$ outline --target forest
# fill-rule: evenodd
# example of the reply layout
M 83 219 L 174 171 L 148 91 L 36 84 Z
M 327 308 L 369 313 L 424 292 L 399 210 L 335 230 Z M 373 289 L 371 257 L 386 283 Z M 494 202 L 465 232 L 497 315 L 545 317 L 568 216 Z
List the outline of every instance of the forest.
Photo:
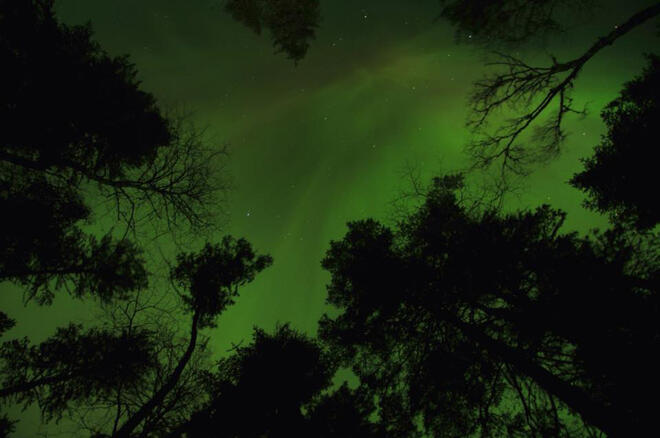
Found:
M 306 183 L 276 183 L 259 169 L 287 166 L 282 172 L 306 174 L 301 162 L 335 163 L 312 149 L 287 156 L 287 138 L 312 138 L 349 128 L 317 128 L 277 122 L 310 89 L 296 83 L 260 126 L 249 126 L 246 144 L 270 123 L 287 131 L 284 140 L 267 142 L 262 157 L 240 141 L 235 153 L 232 145 L 212 140 L 193 112 L 170 103 L 148 87 L 154 70 L 144 75 L 140 59 L 158 59 L 158 50 L 141 42 L 147 55 L 115 54 L 97 37 L 95 19 L 72 25 L 60 18 L 59 0 L 0 0 L 0 213 L 6 218 L 0 235 L 0 437 L 58 436 L 113 438 L 637 437 L 659 435 L 654 401 L 660 392 L 660 205 L 652 144 L 659 145 L 660 54 L 640 50 L 632 54 L 625 40 L 644 30 L 651 47 L 660 36 L 660 1 L 626 1 L 627 16 L 617 16 L 614 27 L 607 16 L 607 0 L 433 0 L 418 26 L 448 29 L 453 39 L 444 45 L 480 58 L 466 94 L 454 101 L 466 110 L 463 136 L 454 137 L 466 164 L 423 173 L 412 167 L 396 178 L 406 188 L 374 197 L 397 197 L 387 215 L 354 209 L 330 239 L 321 234 L 322 303 L 311 330 L 274 309 L 271 326 L 247 319 L 249 333 L 220 341 L 218 333 L 231 332 L 236 312 L 251 301 L 265 312 L 279 302 L 305 301 L 291 291 L 307 287 L 308 267 L 299 264 L 285 283 L 273 274 L 309 237 L 283 231 L 283 243 L 270 247 L 234 222 L 248 222 L 260 214 L 257 205 L 244 211 L 231 193 L 241 193 L 229 177 L 232 160 L 245 158 L 239 173 L 255 180 L 256 203 L 286 203 L 286 195 L 273 195 L 276 185 L 286 185 L 290 194 Z M 247 42 L 268 50 L 252 55 L 299 79 L 343 39 L 327 39 L 336 26 L 330 2 L 317 0 L 215 0 L 211 10 Z M 549 176 L 549 184 L 579 193 L 581 209 L 600 219 L 578 231 L 568 225 L 575 214 L 553 205 L 553 199 L 521 205 L 510 200 L 531 187 L 531 179 L 560 159 L 571 161 L 569 181 Z M 600 108 L 584 106 L 580 79 L 621 45 L 642 67 L 623 77 Z M 335 158 L 345 179 L 376 175 L 356 166 L 387 145 L 366 136 L 366 151 Z M 333 7 L 363 24 L 379 14 L 407 8 L 398 0 L 382 2 L 382 12 L 356 3 Z M 221 59 L 232 78 L 256 76 L 280 88 L 280 73 L 242 70 L 246 64 L 237 58 Z M 591 24 L 567 50 L 562 38 L 586 22 Z M 333 182 L 310 183 L 306 195 L 341 210 L 309 187 L 328 186 Z M 194 86 L 189 76 L 156 90 Z M 307 212 L 289 212 L 291 223 L 307 223 Z M 600 126 L 602 135 L 587 137 L 580 126 Z M 376 82 L 376 74 L 360 66 L 359 79 Z M 271 298 L 260 298 L 254 286 L 262 279 Z M 568 145 L 581 142 L 587 155 L 577 158 Z M 432 88 L 406 85 L 406 92 L 428 94 Z M 354 98 L 369 112 L 382 104 Z M 336 78 L 333 97 L 350 86 Z M 367 54 L 356 55 L 366 66 L 377 64 Z M 67 323 L 48 326 L 47 314 Z M 209 50 L 200 41 L 184 50 Z M 403 133 L 392 142 L 416 142 Z M 455 92 L 443 87 L 433 100 Z

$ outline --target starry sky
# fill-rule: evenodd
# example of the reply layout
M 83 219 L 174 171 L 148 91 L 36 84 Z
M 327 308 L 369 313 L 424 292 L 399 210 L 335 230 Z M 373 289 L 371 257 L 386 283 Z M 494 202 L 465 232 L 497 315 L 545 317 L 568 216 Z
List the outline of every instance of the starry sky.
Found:
M 185 108 L 198 125 L 206 127 L 209 140 L 230 146 L 231 157 L 222 171 L 234 185 L 226 205 L 227 219 L 223 231 L 249 240 L 258 251 L 272 254 L 275 263 L 242 291 L 236 305 L 221 316 L 212 335 L 211 347 L 220 355 L 232 344 L 248 338 L 254 324 L 271 330 L 277 322 L 290 321 L 294 327 L 315 334 L 317 320 L 325 310 L 325 285 L 329 277 L 319 265 L 330 240 L 343 237 L 346 221 L 369 217 L 386 220 L 392 214 L 392 201 L 408 186 L 403 174 L 412 166 L 425 178 L 466 165 L 461 146 L 470 138 L 463 126 L 467 113 L 466 99 L 472 82 L 485 74 L 482 52 L 457 42 L 447 22 L 434 20 L 440 10 L 438 0 L 327 0 L 321 1 L 322 21 L 307 56 L 296 66 L 282 54 L 274 54 L 269 35 L 256 35 L 223 12 L 220 0 L 56 0 L 59 19 L 71 25 L 91 21 L 97 39 L 110 54 L 129 54 L 137 66 L 144 89 L 153 93 L 163 108 Z M 602 106 L 615 97 L 623 82 L 632 78 L 644 64 L 642 53 L 654 50 L 654 25 L 649 23 L 600 53 L 585 68 L 575 86 L 575 103 L 588 105 L 591 114 L 583 119 L 569 119 L 566 126 L 570 136 L 559 159 L 535 172 L 526 183 L 525 191 L 508 202 L 507 208 L 532 208 L 545 202 L 568 211 L 567 229 L 587 230 L 605 224 L 604 219 L 580 207 L 581 194 L 564 183 L 580 168 L 579 158 L 590 155 L 604 129 L 598 115 Z M 547 62 L 550 51 L 563 59 L 581 54 L 596 38 L 651 1 L 617 1 L 606 1 L 567 34 L 554 39 L 547 48 L 530 48 L 523 56 Z M 3 308 L 20 323 L 11 335 L 29 334 L 36 342 L 51 334 L 54 328 L 84 314 L 86 305 L 62 298 L 50 309 L 22 309 L 19 294 L 2 294 Z

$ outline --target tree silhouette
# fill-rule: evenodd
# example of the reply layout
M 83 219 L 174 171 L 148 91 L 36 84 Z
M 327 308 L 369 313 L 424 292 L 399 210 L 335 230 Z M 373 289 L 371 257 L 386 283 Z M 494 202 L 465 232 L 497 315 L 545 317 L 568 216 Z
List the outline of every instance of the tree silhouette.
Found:
M 7 129 L 3 131 L 2 160 L 40 169 L 54 169 L 104 176 L 112 179 L 123 176 L 128 168 L 140 166 L 153 159 L 158 148 L 168 145 L 171 135 L 167 120 L 162 116 L 153 96 L 140 90 L 135 68 L 126 57 L 110 57 L 91 39 L 91 28 L 82 26 L 64 26 L 54 18 L 51 0 L 2 0 L 2 60 L 7 74 L 2 83 L 2 92 L 7 100 L 1 112 Z
M 456 38 L 458 42 L 468 41 L 491 47 L 503 47 L 512 48 L 526 43 L 531 39 L 542 38 L 564 30 L 564 26 L 559 20 L 557 12 L 562 8 L 571 7 L 574 11 L 587 10 L 593 6 L 593 0 L 579 0 L 575 1 L 559 0 L 539 0 L 532 2 L 528 2 L 517 0 L 441 0 L 443 6 L 440 16 L 454 25 L 456 29 Z
M 278 437 L 301 436 L 336 437 L 378 437 L 378 426 L 369 421 L 369 416 L 374 410 L 373 401 L 343 384 L 337 391 L 327 392 L 337 369 L 336 361 L 320 346 L 318 342 L 284 324 L 277 327 L 273 335 L 255 327 L 252 344 L 246 346 L 237 346 L 231 356 L 220 360 L 217 372 L 209 376 L 210 400 L 207 406 L 193 414 L 191 418 L 172 432 L 168 437 L 179 437 L 184 434 L 188 437 Z
M 11 280 L 26 287 L 28 298 L 35 298 L 41 303 L 51 303 L 54 290 L 66 286 L 74 296 L 95 295 L 104 301 L 121 296 L 146 284 L 146 273 L 140 250 L 130 241 L 112 239 L 109 233 L 99 240 L 82 232 L 76 223 L 89 219 L 90 212 L 72 187 L 62 185 L 57 187 L 47 182 L 45 178 L 19 169 L 9 169 L 0 178 L 0 207 L 11 214 L 6 216 L 7 227 L 0 237 L 3 251 L 0 257 L 0 280 Z
M 109 315 L 98 328 L 84 329 L 82 325 L 74 324 L 58 329 L 55 335 L 38 345 L 31 345 L 27 338 L 10 340 L 0 345 L 0 399 L 26 406 L 36 403 L 40 406 L 43 421 L 59 420 L 65 410 L 94 436 L 109 436 L 103 430 L 109 430 L 112 436 L 161 435 L 182 424 L 204 399 L 206 340 L 200 340 L 199 329 L 214 327 L 217 316 L 234 303 L 240 287 L 252 281 L 258 273 L 272 263 L 270 256 L 256 255 L 248 241 L 225 236 L 219 244 L 207 244 L 199 253 L 180 253 L 171 273 L 172 288 L 179 296 L 178 308 L 193 314 L 188 338 L 183 344 L 176 341 L 177 331 L 172 326 L 177 317 L 161 306 L 166 297 L 157 298 L 152 292 L 139 290 L 127 300 L 107 302 L 104 307 Z M 12 328 L 14 322 L 2 312 L 0 319 L 2 331 Z M 163 320 L 163 315 L 169 315 L 169 320 Z
M 460 33 L 465 33 L 469 36 L 466 40 L 497 48 L 494 61 L 487 64 L 495 68 L 496 72 L 476 82 L 470 99 L 472 112 L 467 125 L 477 137 L 467 147 L 477 168 L 487 168 L 497 161 L 504 181 L 509 174 L 522 175 L 527 173 L 531 164 L 557 155 L 564 137 L 563 123 L 568 113 L 584 114 L 585 110 L 574 107 L 571 95 L 574 83 L 585 65 L 603 49 L 613 44 L 620 38 L 660 14 L 660 3 L 656 3 L 638 11 L 592 44 L 583 54 L 571 60 L 561 61 L 552 56 L 552 63 L 546 66 L 532 65 L 512 53 L 510 47 L 561 29 L 557 18 L 563 9 L 578 7 L 593 8 L 593 1 L 568 2 L 561 0 L 546 0 L 530 2 L 514 0 L 499 1 L 483 0 L 458 0 L 448 2 L 441 15 L 450 21 Z M 517 114 L 493 129 L 488 125 L 494 113 L 506 108 Z M 538 121 L 552 110 L 553 112 L 544 122 Z M 523 139 L 524 133 L 531 133 L 531 139 Z
M 215 326 L 215 320 L 226 308 L 234 303 L 234 299 L 238 296 L 238 288 L 252 281 L 257 274 L 272 263 L 270 256 L 256 254 L 245 239 L 235 239 L 226 235 L 220 244 L 208 244 L 198 253 L 182 253 L 177 256 L 177 265 L 171 270 L 171 277 L 174 287 L 185 288 L 185 292 L 178 292 L 188 310 L 193 313 L 188 344 L 170 375 L 165 378 L 162 384 L 154 393 L 137 411 L 132 413 L 113 435 L 115 437 L 129 437 L 133 432 L 165 399 L 175 387 L 192 357 L 197 345 L 199 329 Z
M 63 412 L 74 404 L 108 393 L 119 383 L 134 384 L 140 381 L 144 373 L 156 363 L 149 333 L 142 331 L 116 333 L 102 329 L 83 330 L 81 325 L 71 324 L 66 327 L 57 329 L 55 335 L 38 345 L 30 345 L 27 338 L 6 341 L 0 347 L 0 359 L 2 363 L 0 370 L 0 398 L 27 406 L 34 403 L 38 404 L 45 419 L 60 418 Z
M 376 407 L 373 400 L 369 395 L 358 388 L 351 390 L 345 381 L 339 388 L 322 396 L 311 406 L 307 415 L 308 421 L 308 429 L 312 435 L 320 438 L 361 437 L 378 437 L 395 436 L 385 432 L 385 428 L 380 424 L 371 421 L 371 417 L 376 413 Z
M 365 390 L 389 404 L 393 422 L 404 428 L 420 420 L 426 431 L 435 435 L 506 434 L 518 429 L 521 436 L 537 434 L 554 421 L 556 429 L 570 434 L 572 426 L 561 418 L 573 411 L 587 424 L 615 436 L 650 430 L 654 419 L 640 392 L 651 396 L 660 386 L 654 370 L 659 364 L 648 355 L 658 347 L 657 306 L 658 273 L 657 242 L 641 237 L 643 245 L 633 245 L 624 229 L 616 228 L 589 238 L 559 233 L 565 214 L 545 206 L 533 211 L 502 215 L 493 210 L 471 209 L 456 196 L 463 182 L 460 176 L 436 178 L 421 208 L 392 230 L 372 220 L 353 222 L 343 240 L 333 242 L 322 265 L 333 275 L 328 290 L 328 302 L 342 311 L 337 317 L 322 317 L 319 335 L 335 349 L 343 364 L 352 366 Z M 529 392 L 542 407 L 530 413 L 531 398 L 520 390 L 521 382 L 533 385 Z M 515 406 L 504 402 L 517 397 Z M 547 418 L 534 418 L 541 414 L 553 414 Z
M 108 302 L 112 299 L 125 297 L 129 293 L 147 285 L 147 275 L 140 249 L 131 241 L 114 239 L 108 234 L 99 239 L 86 235 L 74 224 L 80 216 L 76 214 L 75 206 L 57 199 L 62 194 L 47 191 L 52 187 L 31 185 L 28 192 L 39 195 L 0 199 L 0 205 L 19 214 L 8 216 L 11 233 L 3 233 L 0 237 L 4 250 L 0 258 L 0 280 L 11 280 L 25 287 L 27 300 L 34 298 L 41 304 L 51 304 L 55 290 L 65 287 L 73 296 L 80 297 L 91 294 L 104 302 Z
M 236 347 L 233 355 L 220 361 L 217 373 L 213 376 L 212 391 L 215 396 L 206 408 L 194 414 L 190 422 L 179 430 L 191 437 L 213 436 L 226 437 L 290 436 L 294 435 L 303 436 L 305 431 L 305 420 L 300 408 L 311 401 L 314 396 L 330 385 L 335 370 L 330 360 L 314 341 L 284 325 L 277 328 L 273 336 L 255 328 L 252 344 L 244 347 Z
M 660 58 L 655 55 L 648 55 L 649 64 L 644 70 L 642 75 L 627 83 L 618 98 L 608 104 L 602 113 L 602 117 L 608 129 L 607 133 L 591 158 L 583 160 L 585 170 L 575 175 L 571 180 L 571 184 L 587 193 L 589 197 L 585 205 L 602 213 L 608 213 L 614 222 L 629 221 L 641 229 L 653 228 L 660 219 L 660 210 L 654 197 L 648 195 L 648 189 L 654 185 L 655 166 L 652 158 L 652 144 L 657 141 L 658 135 L 655 130 L 655 122 L 660 119 Z
M 218 189 L 211 175 L 212 158 L 224 151 L 211 151 L 204 144 L 202 135 L 182 119 L 164 117 L 153 96 L 141 90 L 136 68 L 126 56 L 111 57 L 93 40 L 90 26 L 67 26 L 56 21 L 51 0 L 1 0 L 0 5 L 0 60 L 4 73 L 0 88 L 4 104 L 0 110 L 4 125 L 0 140 L 0 208 L 12 212 L 0 240 L 5 250 L 0 258 L 0 280 L 12 280 L 26 287 L 29 298 L 36 297 L 42 303 L 50 303 L 54 290 L 67 286 L 77 295 L 97 293 L 104 300 L 144 285 L 143 261 L 134 245 L 121 239 L 113 240 L 110 233 L 99 239 L 86 236 L 79 227 L 91 218 L 90 199 L 103 199 L 113 205 L 117 218 L 133 231 L 139 221 L 162 222 L 171 230 L 187 223 L 195 231 L 209 227 L 212 218 L 208 208 Z
M 94 436 L 112 436 L 125 420 L 150 400 L 173 372 L 188 345 L 187 333 L 182 333 L 178 326 L 181 319 L 181 304 L 170 299 L 171 291 L 151 288 L 135 294 L 128 300 L 105 307 L 97 319 L 104 326 L 114 331 L 131 333 L 137 330 L 149 331 L 149 342 L 155 353 L 154 365 L 144 372 L 138 382 L 120 381 L 108 391 L 86 400 L 70 410 L 70 419 L 82 429 L 82 434 Z M 173 388 L 165 397 L 146 417 L 133 434 L 137 436 L 162 436 L 189 417 L 206 399 L 205 377 L 211 368 L 209 357 L 208 339 L 200 335 L 193 355 Z
M 319 0 L 228 0 L 225 5 L 225 10 L 236 20 L 242 23 L 259 35 L 264 27 L 270 31 L 276 52 L 283 52 L 296 63 L 306 55 L 310 42 L 315 36 L 315 29 L 318 25 L 320 20 L 319 5 Z

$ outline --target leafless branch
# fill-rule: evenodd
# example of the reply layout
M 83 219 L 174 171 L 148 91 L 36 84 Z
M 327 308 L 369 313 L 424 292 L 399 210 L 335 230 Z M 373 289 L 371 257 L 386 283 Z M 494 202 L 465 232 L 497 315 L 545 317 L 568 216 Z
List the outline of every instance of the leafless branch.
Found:
M 487 65 L 499 69 L 496 73 L 476 82 L 470 101 L 472 113 L 467 125 L 475 135 L 475 139 L 468 145 L 468 152 L 473 158 L 473 168 L 485 169 L 497 162 L 503 179 L 509 174 L 523 176 L 527 174 L 531 164 L 541 162 L 557 154 L 565 137 L 562 125 L 566 114 L 585 114 L 585 109 L 576 109 L 570 96 L 575 81 L 585 64 L 596 54 L 639 25 L 660 14 L 660 2 L 638 12 L 608 34 L 600 38 L 581 56 L 567 62 L 559 62 L 553 57 L 550 66 L 535 66 L 507 53 L 495 52 L 495 60 Z M 510 118 L 493 130 L 489 130 L 489 121 L 503 109 L 513 110 L 519 115 Z M 536 145 L 536 151 L 523 144 L 522 137 L 529 129 L 533 130 L 531 142 Z M 556 113 L 539 125 L 537 121 L 553 107 Z

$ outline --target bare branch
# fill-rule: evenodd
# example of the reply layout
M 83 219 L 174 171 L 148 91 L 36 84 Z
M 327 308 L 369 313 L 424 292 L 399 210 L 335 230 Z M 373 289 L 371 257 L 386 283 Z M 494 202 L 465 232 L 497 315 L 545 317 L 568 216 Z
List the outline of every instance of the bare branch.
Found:
M 542 162 L 559 153 L 559 148 L 565 137 L 562 125 L 566 113 L 585 114 L 585 109 L 576 109 L 570 96 L 575 81 L 585 64 L 596 54 L 639 25 L 660 14 L 660 2 L 633 15 L 607 35 L 598 39 L 582 56 L 567 62 L 558 62 L 554 57 L 551 66 L 533 66 L 518 58 L 506 53 L 495 52 L 496 60 L 488 64 L 501 70 L 477 82 L 470 98 L 473 113 L 467 124 L 477 138 L 467 147 L 473 159 L 473 168 L 487 169 L 495 162 L 499 163 L 502 179 L 507 173 L 522 176 L 527 175 L 531 164 Z M 488 121 L 504 108 L 519 112 L 518 116 L 509 119 L 493 131 L 488 129 Z M 521 137 L 530 127 L 535 128 L 531 140 L 537 147 L 537 151 L 521 144 Z M 556 113 L 540 126 L 532 126 L 543 114 L 554 106 Z

